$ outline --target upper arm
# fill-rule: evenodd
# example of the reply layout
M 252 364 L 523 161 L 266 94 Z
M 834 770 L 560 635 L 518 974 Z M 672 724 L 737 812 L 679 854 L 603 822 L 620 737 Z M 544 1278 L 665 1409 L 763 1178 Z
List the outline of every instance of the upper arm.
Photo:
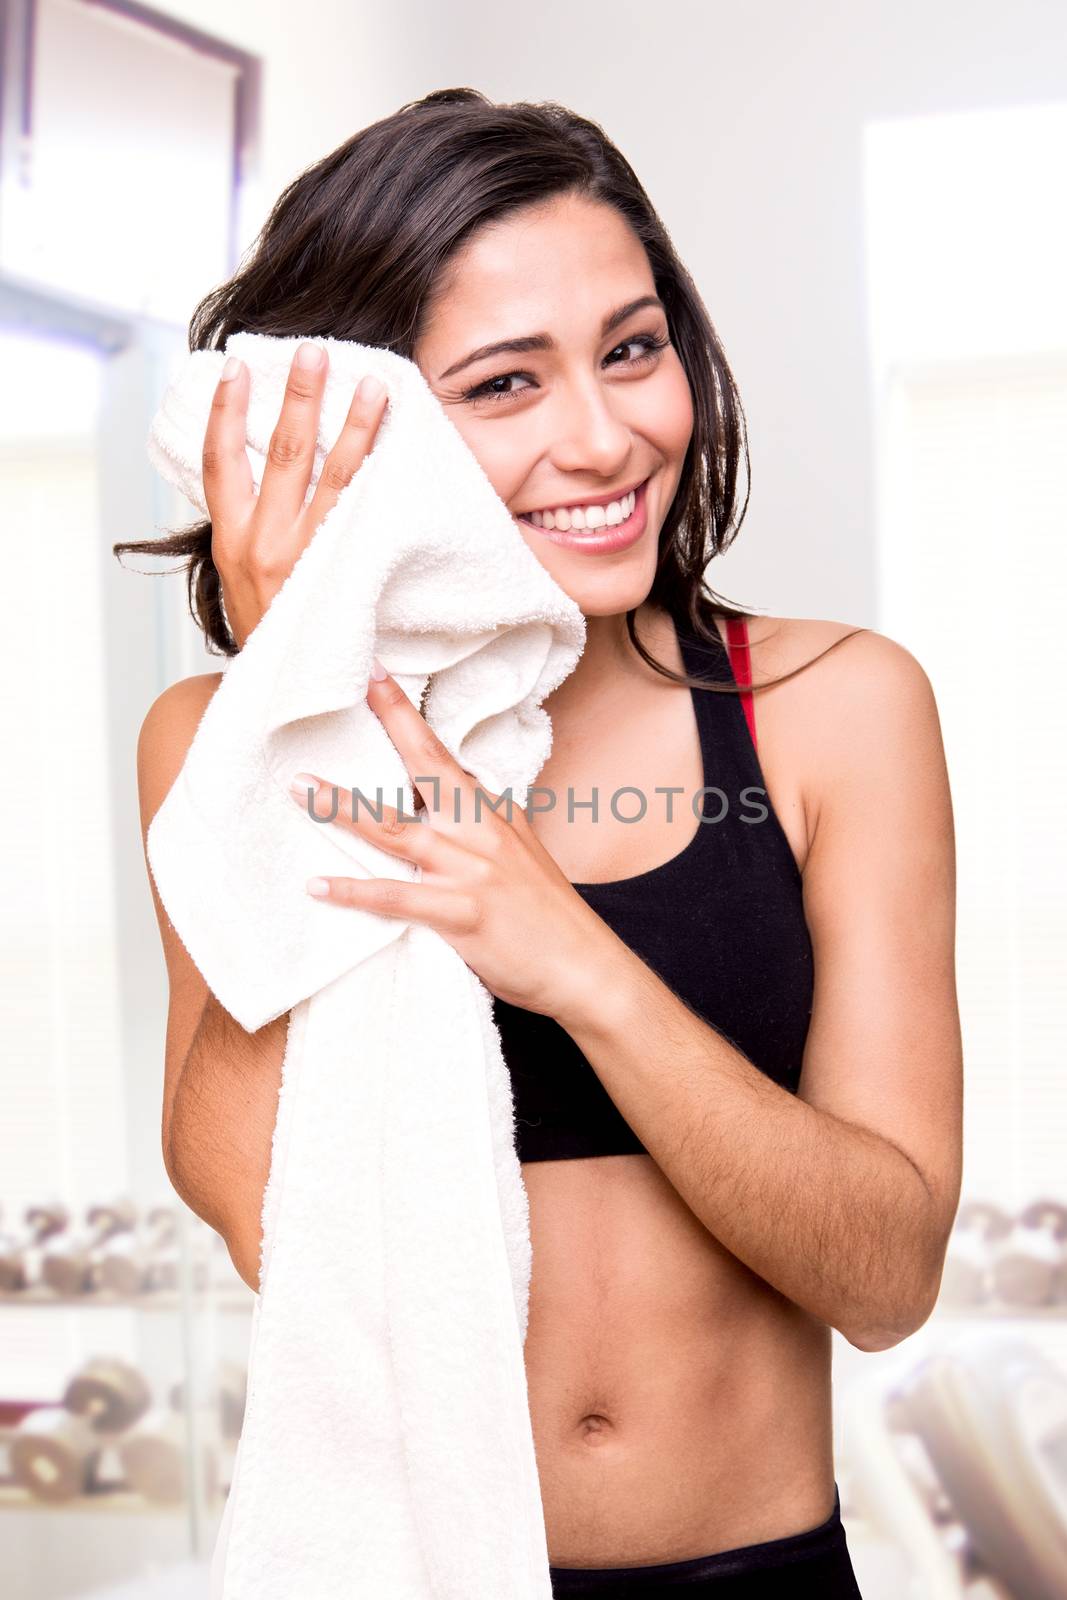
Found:
M 809 755 L 815 827 L 804 871 L 804 903 L 814 951 L 816 993 L 798 1094 L 809 1103 L 881 1136 L 900 1150 L 918 1170 L 932 1198 L 935 1227 L 931 1242 L 939 1272 L 959 1197 L 962 1165 L 963 1066 L 955 974 L 955 845 L 949 784 L 935 697 L 925 673 L 909 651 L 882 635 L 865 630 L 826 658 L 818 718 L 812 719 Z
M 137 772 L 142 835 L 147 867 L 147 832 L 151 822 L 180 771 L 202 716 L 221 679 L 221 674 L 204 674 L 176 682 L 157 697 L 144 719 L 137 744 Z M 162 1121 L 162 1142 L 165 1160 L 169 1158 L 169 1131 L 171 1111 L 181 1069 L 193 1039 L 207 996 L 207 986 L 163 909 L 149 869 L 148 878 L 161 938 L 168 977 L 169 997 L 165 1055 Z

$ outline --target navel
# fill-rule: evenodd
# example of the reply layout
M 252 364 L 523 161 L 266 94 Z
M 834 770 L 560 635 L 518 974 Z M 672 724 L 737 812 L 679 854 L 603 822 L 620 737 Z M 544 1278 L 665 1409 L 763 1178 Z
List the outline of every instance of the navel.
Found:
M 584 1442 L 594 1445 L 604 1442 L 614 1430 L 614 1424 L 611 1419 L 602 1414 L 596 1413 L 587 1413 L 577 1423 L 577 1430 L 580 1437 Z

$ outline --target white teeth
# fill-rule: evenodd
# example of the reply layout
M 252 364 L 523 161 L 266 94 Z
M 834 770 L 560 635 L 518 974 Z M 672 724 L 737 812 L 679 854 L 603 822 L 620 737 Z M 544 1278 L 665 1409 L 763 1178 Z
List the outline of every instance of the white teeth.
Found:
M 630 492 L 620 500 L 610 502 L 606 507 L 595 505 L 539 511 L 524 514 L 534 526 L 551 531 L 562 531 L 594 529 L 605 526 L 615 526 L 627 520 L 633 514 L 636 504 L 636 490 Z

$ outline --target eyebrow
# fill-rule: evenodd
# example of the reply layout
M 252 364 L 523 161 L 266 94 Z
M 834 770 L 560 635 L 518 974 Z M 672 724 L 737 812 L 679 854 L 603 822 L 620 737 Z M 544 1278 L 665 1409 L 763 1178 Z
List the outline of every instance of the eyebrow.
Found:
M 438 381 L 442 381 L 479 360 L 505 353 L 521 353 L 555 348 L 555 342 L 549 334 L 543 332 L 495 342 L 475 349 L 440 375 Z M 638 310 L 651 307 L 657 307 L 666 312 L 663 302 L 655 295 L 644 295 L 620 306 L 606 316 L 601 324 L 601 337 L 605 336 Z

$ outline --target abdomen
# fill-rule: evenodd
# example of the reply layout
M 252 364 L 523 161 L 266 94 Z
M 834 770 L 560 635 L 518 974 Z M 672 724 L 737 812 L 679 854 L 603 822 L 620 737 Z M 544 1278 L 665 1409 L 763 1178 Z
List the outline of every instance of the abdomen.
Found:
M 834 1498 L 829 1330 L 766 1283 L 723 1247 L 695 1217 L 649 1155 L 618 1155 L 524 1164 L 534 1254 L 525 1370 L 551 1563 L 560 1566 L 616 1566 L 683 1560 L 812 1528 L 829 1516 Z

